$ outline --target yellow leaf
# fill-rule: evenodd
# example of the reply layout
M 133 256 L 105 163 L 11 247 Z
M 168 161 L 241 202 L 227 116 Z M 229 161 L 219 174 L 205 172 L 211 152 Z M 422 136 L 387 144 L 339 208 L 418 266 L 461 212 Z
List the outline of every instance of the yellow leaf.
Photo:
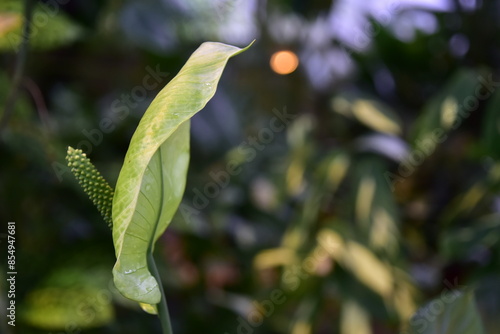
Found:
M 150 314 L 157 315 L 155 314 L 159 314 L 158 313 L 156 305 L 143 303 L 139 303 L 142 310 Z
M 378 259 L 371 251 L 360 244 L 352 241 L 346 242 L 346 248 L 342 265 L 348 268 L 353 273 L 356 278 L 381 296 L 387 299 L 392 294 L 394 283 L 389 267 Z

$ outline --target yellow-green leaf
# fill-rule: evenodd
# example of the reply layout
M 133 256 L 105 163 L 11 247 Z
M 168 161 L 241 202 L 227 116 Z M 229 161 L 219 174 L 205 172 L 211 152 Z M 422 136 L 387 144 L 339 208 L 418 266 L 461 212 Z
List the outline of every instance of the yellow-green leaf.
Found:
M 144 115 L 133 136 L 117 181 L 112 210 L 113 226 L 113 238 L 117 260 L 113 270 L 114 281 L 117 288 L 125 297 L 146 304 L 157 304 L 161 297 L 158 281 L 151 275 L 147 262 L 147 256 L 153 249 L 154 243 L 166 229 L 179 205 L 184 191 L 189 158 L 189 119 L 203 108 L 215 93 L 217 85 L 223 70 L 229 58 L 246 50 L 220 43 L 207 42 L 202 44 L 192 55 L 178 74 L 155 98 Z

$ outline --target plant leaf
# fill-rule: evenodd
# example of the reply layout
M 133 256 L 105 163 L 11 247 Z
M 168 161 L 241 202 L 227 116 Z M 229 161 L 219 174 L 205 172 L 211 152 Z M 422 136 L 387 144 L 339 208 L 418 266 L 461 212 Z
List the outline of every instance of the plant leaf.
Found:
M 70 43 L 82 36 L 84 31 L 83 28 L 68 18 L 58 4 L 50 6 L 41 2 L 37 2 L 34 7 L 33 14 L 33 18 L 31 24 L 30 47 L 41 50 L 53 49 Z M 0 4 L 0 51 L 17 51 L 21 43 L 23 34 L 22 26 L 24 21 L 23 12 L 23 2 L 18 0 L 3 0 Z
M 341 316 L 341 333 L 344 334 L 356 333 L 357 334 L 371 334 L 370 317 L 366 310 L 354 300 L 350 299 L 343 302 Z
M 22 311 L 19 316 L 25 323 L 43 330 L 61 333 L 67 331 L 68 322 L 83 330 L 103 326 L 112 322 L 115 317 L 112 298 L 112 294 L 107 290 L 109 279 L 109 272 L 106 266 L 82 266 L 79 257 L 72 258 L 73 264 L 54 270 L 28 292 L 23 301 Z
M 359 94 L 345 93 L 334 98 L 331 103 L 332 110 L 349 118 L 353 118 L 375 131 L 392 135 L 400 135 L 402 132 L 402 122 L 398 114 L 388 106 L 381 102 L 369 96 L 364 96 Z
M 155 153 L 143 174 L 136 203 L 127 225 L 121 225 L 127 229 L 119 230 L 113 228 L 113 235 L 117 260 L 113 270 L 114 281 L 117 288 L 125 297 L 147 304 L 157 304 L 160 299 L 157 280 L 150 274 L 147 264 L 147 252 L 151 251 L 152 245 L 166 228 L 180 203 L 184 190 L 189 158 L 189 119 L 177 129 L 160 147 Z M 133 190 L 133 185 L 130 181 L 124 190 Z
M 113 238 L 117 260 L 113 269 L 114 281 L 117 288 L 125 297 L 145 304 L 156 304 L 160 301 L 161 295 L 157 281 L 150 273 L 147 264 L 147 253 L 153 250 L 154 243 L 166 229 L 179 205 L 184 191 L 189 158 L 189 119 L 204 107 L 214 94 L 222 72 L 229 58 L 245 50 L 220 43 L 207 42 L 202 44 L 192 55 L 178 74 L 155 98 L 142 118 L 138 127 L 132 138 L 117 182 L 112 211 L 113 223 Z
M 481 135 L 482 134 L 481 142 L 485 150 L 484 153 L 491 157 L 495 159 L 500 159 L 500 153 L 498 149 L 498 143 L 500 139 L 500 93 L 498 90 L 493 96 L 484 113 Z
M 66 158 L 68 165 L 87 195 L 88 195 L 103 217 L 106 223 L 111 227 L 112 223 L 111 215 L 112 207 L 113 190 L 111 187 L 98 171 L 87 156 L 79 149 L 75 149 L 70 146 L 69 145 Z
M 352 216 L 352 220 L 358 225 L 360 235 L 365 235 L 369 242 L 370 247 L 378 252 L 382 252 L 391 258 L 396 257 L 399 252 L 398 232 L 399 228 L 397 223 L 399 220 L 398 210 L 384 172 L 388 170 L 386 163 L 380 157 L 366 156 L 362 156 L 352 161 L 351 175 L 353 187 L 352 200 L 354 204 Z
M 450 261 L 455 260 L 461 260 L 469 258 L 479 249 L 483 247 L 487 249 L 493 248 L 500 243 L 500 214 L 493 214 L 483 217 L 477 221 L 474 220 L 469 223 L 467 227 L 453 228 L 448 231 L 442 238 L 440 247 L 442 256 Z
M 426 103 L 421 114 L 418 118 L 412 132 L 412 141 L 416 146 L 416 143 L 422 140 L 435 138 L 435 131 L 439 131 L 441 135 L 459 127 L 463 121 L 467 118 L 470 112 L 465 108 L 470 98 L 474 98 L 474 89 L 478 87 L 479 83 L 477 77 L 478 73 L 476 70 L 458 70 L 447 83 L 444 89 Z

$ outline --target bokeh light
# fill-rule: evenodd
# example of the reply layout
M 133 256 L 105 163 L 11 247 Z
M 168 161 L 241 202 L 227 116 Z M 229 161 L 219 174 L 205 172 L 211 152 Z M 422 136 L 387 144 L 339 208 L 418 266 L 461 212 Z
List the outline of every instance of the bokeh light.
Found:
M 298 66 L 299 62 L 297 55 L 291 51 L 286 50 L 284 51 L 280 51 L 276 52 L 271 56 L 270 65 L 273 71 L 279 74 L 284 75 L 289 74 L 295 71 Z

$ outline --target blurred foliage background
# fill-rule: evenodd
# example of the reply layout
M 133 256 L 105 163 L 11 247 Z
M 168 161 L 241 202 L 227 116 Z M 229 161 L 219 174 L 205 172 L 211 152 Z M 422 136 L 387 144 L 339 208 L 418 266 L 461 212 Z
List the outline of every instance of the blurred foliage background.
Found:
M 452 288 L 472 289 L 486 333 L 498 333 L 500 305 L 500 77 L 500 0 L 381 0 L 366 2 L 360 0 L 310 1 L 284 0 L 146 0 L 142 1 L 50 0 L 35 3 L 32 22 L 33 32 L 24 75 L 10 117 L 3 108 L 0 149 L 0 216 L 5 233 L 7 220 L 17 222 L 17 327 L 0 324 L 1 333 L 160 333 L 159 321 L 114 291 L 111 276 L 114 257 L 110 230 L 81 190 L 63 161 L 68 145 L 84 149 L 111 184 L 115 183 L 132 133 L 151 100 L 176 73 L 199 44 L 208 40 L 243 46 L 256 39 L 250 50 L 229 61 L 216 96 L 192 122 L 192 155 L 186 193 L 178 215 L 160 241 L 157 252 L 175 333 L 353 333 L 360 334 L 405 333 L 410 317 L 429 300 L 439 298 L 415 332 L 432 329 L 447 302 L 453 304 Z M 5 107 L 19 57 L 24 1 L 2 0 L 0 7 L 0 105 Z M 2 261 L 0 308 L 6 308 L 5 267 Z M 292 58 L 276 56 L 282 50 L 292 51 Z M 298 66 L 294 71 L 293 54 L 299 58 Z

